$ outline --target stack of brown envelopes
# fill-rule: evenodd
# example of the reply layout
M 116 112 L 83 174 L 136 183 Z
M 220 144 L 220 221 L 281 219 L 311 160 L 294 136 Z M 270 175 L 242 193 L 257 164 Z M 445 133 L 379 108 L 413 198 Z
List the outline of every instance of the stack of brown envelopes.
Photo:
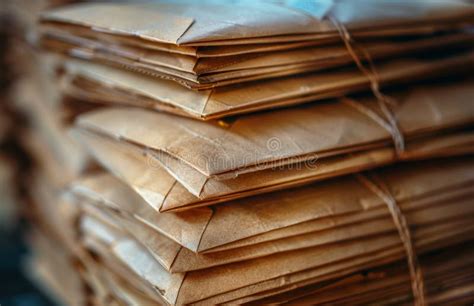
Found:
M 71 133 L 102 167 L 86 172 L 66 186 L 57 210 L 56 231 L 77 259 L 76 272 L 90 290 L 83 293 L 91 304 L 106 305 L 208 304 L 233 303 L 346 304 L 463 303 L 474 301 L 472 260 L 474 231 L 474 131 L 474 79 L 469 75 L 474 63 L 472 24 L 474 6 L 464 1 L 424 1 L 404 2 L 368 1 L 259 1 L 156 2 L 145 4 L 80 4 L 43 12 L 39 26 L 42 47 L 58 55 L 63 65 L 58 80 L 64 95 L 91 110 L 77 115 Z M 38 248 L 46 246 L 37 238 Z

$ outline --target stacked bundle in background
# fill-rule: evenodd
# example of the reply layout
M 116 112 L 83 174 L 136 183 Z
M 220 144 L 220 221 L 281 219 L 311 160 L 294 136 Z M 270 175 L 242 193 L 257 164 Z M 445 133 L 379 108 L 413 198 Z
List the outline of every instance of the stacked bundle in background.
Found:
M 63 69 L 59 81 L 65 94 L 81 103 L 95 103 L 98 108 L 77 116 L 72 133 L 104 169 L 92 171 L 69 184 L 66 195 L 77 211 L 76 232 L 66 238 L 77 254 L 81 276 L 90 287 L 88 299 L 95 303 L 124 305 L 247 303 L 408 303 L 412 301 L 411 278 L 403 258 L 412 250 L 420 259 L 427 303 L 473 302 L 471 264 L 474 210 L 472 204 L 474 124 L 474 80 L 468 76 L 473 64 L 472 35 L 467 30 L 474 14 L 474 6 L 460 1 L 415 2 L 396 4 L 388 1 L 338 2 L 301 8 L 296 1 L 244 3 L 226 4 L 155 3 L 151 4 L 82 4 L 45 12 L 41 20 L 42 46 L 62 57 Z M 406 249 L 388 206 L 387 197 L 397 204 L 407 222 L 415 250 Z M 453 251 L 463 260 L 449 260 Z M 379 93 L 379 85 L 391 100 Z
M 51 305 L 51 300 L 46 301 L 28 282 L 24 275 L 37 279 L 40 286 L 59 305 L 82 305 L 86 303 L 87 284 L 82 281 L 77 269 L 79 266 L 72 236 L 76 205 L 68 205 L 67 197 L 60 197 L 65 185 L 79 176 L 90 165 L 89 160 L 83 148 L 67 135 L 66 122 L 76 110 L 65 104 L 59 92 L 56 80 L 58 62 L 53 56 L 42 54 L 37 45 L 37 21 L 40 11 L 70 2 L 66 0 L 39 0 L 37 1 L 3 1 L 0 9 L 1 33 L 1 54 L 0 157 L 0 204 L 2 247 L 2 263 L 3 281 L 7 282 L 2 291 L 2 301 L 6 304 L 19 303 Z M 24 254 L 24 240 L 17 236 L 25 234 L 34 251 L 28 258 L 22 258 Z M 30 224 L 21 222 L 26 219 Z

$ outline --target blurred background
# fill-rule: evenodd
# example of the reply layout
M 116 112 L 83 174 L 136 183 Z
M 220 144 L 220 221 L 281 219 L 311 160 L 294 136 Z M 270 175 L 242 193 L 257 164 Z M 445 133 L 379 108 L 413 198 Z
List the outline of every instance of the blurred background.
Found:
M 25 305 L 32 306 L 61 304 L 56 301 L 51 301 L 33 285 L 32 276 L 28 271 L 28 257 L 26 243 L 29 233 L 29 220 L 35 209 L 33 208 L 34 196 L 30 188 L 35 176 L 35 168 L 37 164 L 32 156 L 32 141 L 44 145 L 44 139 L 40 139 L 39 135 L 31 135 L 30 129 L 32 125 L 29 112 L 34 111 L 34 104 L 41 103 L 45 96 L 54 94 L 54 88 L 48 85 L 49 72 L 44 70 L 46 58 L 42 58 L 35 50 L 35 26 L 38 14 L 43 9 L 71 2 L 72 1 L 44 0 L 0 0 L 0 143 L 0 282 L 0 305 Z M 55 103 L 53 98 L 47 103 Z

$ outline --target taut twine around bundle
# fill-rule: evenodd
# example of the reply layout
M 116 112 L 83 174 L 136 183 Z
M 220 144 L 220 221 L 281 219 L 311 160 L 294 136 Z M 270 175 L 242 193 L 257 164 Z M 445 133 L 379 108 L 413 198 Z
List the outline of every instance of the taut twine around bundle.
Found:
M 392 98 L 384 94 L 380 90 L 380 86 L 379 77 L 370 54 L 364 48 L 358 48 L 358 50 L 365 58 L 370 68 L 366 68 L 354 48 L 356 46 L 348 30 L 335 18 L 331 16 L 330 19 L 337 29 L 342 39 L 347 50 L 359 69 L 369 80 L 373 94 L 382 113 L 385 118 L 383 118 L 373 110 L 354 100 L 344 97 L 342 101 L 362 112 L 378 123 L 390 133 L 393 139 L 396 152 L 398 156 L 402 155 L 405 149 L 404 137 L 400 130 L 396 117 L 390 108 L 391 105 L 396 105 L 396 101 Z M 391 215 L 398 232 L 406 253 L 415 305 L 420 306 L 426 305 L 423 276 L 413 244 L 413 242 L 408 224 L 402 212 L 395 199 L 386 185 L 374 175 L 372 179 L 360 174 L 355 174 L 358 180 L 383 200 L 387 206 Z
M 410 274 L 412 290 L 414 298 L 414 304 L 418 306 L 422 306 L 426 305 L 424 290 L 424 282 L 422 273 L 415 250 L 408 224 L 396 200 L 391 193 L 387 185 L 380 179 L 374 175 L 370 178 L 361 174 L 355 174 L 356 178 L 364 185 L 384 201 L 390 212 L 397 229 L 405 250 Z
M 382 124 L 390 133 L 392 137 L 397 155 L 402 155 L 405 149 L 404 137 L 399 128 L 396 117 L 389 107 L 396 104 L 396 100 L 384 94 L 380 90 L 380 86 L 379 77 L 372 59 L 369 53 L 363 48 L 357 47 L 346 27 L 335 18 L 331 16 L 329 18 L 333 24 L 334 24 L 340 35 L 348 52 L 361 72 L 368 78 L 373 93 L 376 98 L 377 103 L 379 107 L 386 119 L 387 124 Z M 354 48 L 357 48 L 364 57 L 370 68 L 365 67 Z

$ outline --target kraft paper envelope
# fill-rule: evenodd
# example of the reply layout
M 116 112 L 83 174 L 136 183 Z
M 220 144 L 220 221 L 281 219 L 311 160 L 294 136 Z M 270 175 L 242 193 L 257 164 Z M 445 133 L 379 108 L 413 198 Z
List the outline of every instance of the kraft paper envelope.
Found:
M 171 239 L 191 250 L 200 252 L 228 244 L 234 241 L 242 243 L 242 240 L 290 226 L 339 214 L 353 213 L 383 206 L 383 202 L 356 179 L 352 177 L 344 177 L 310 186 L 281 191 L 215 206 L 212 214 L 199 218 L 199 213 L 209 211 L 206 207 L 196 211 L 196 218 L 192 217 L 193 209 L 187 214 L 178 214 L 172 213 L 160 214 L 154 211 L 128 187 L 110 176 L 100 176 L 84 179 L 71 186 L 71 190 L 74 194 L 83 196 L 127 213 Z M 384 175 L 388 184 L 393 190 L 398 200 L 403 201 L 432 193 L 441 186 L 459 188 L 470 184 L 473 180 L 468 163 L 469 159 L 462 159 L 457 162 L 442 160 L 442 165 L 437 161 L 426 164 L 421 174 L 418 168 L 409 164 L 392 169 Z M 337 224 L 346 225 L 348 221 L 338 221 L 332 220 L 321 224 L 314 230 L 321 230 Z M 253 242 L 258 244 L 267 240 L 262 239 Z M 438 193 L 434 198 L 443 199 Z M 177 216 L 187 216 L 188 218 L 177 218 Z M 238 233 L 233 230 L 239 228 Z
M 207 208 L 199 208 L 192 211 L 166 214 L 159 214 L 149 206 L 145 204 L 141 198 L 133 191 L 112 177 L 106 175 L 97 179 L 88 178 L 72 184 L 70 188 L 74 194 L 86 196 L 88 199 L 103 203 L 111 209 L 125 212 L 135 217 L 143 222 L 151 225 L 163 235 L 190 249 L 195 250 L 208 223 L 212 216 L 212 210 Z
M 201 83 L 196 82 L 195 76 L 165 67 L 160 67 L 144 62 L 138 62 L 111 54 L 96 52 L 94 50 L 83 48 L 72 48 L 70 44 L 62 42 L 45 39 L 42 43 L 47 49 L 57 50 L 58 53 L 65 53 L 74 58 L 86 59 L 90 61 L 121 67 L 131 71 L 138 72 L 143 75 L 149 75 L 158 78 L 170 79 L 181 85 L 190 89 L 201 90 L 205 90 L 233 85 L 237 85 L 246 82 L 268 79 L 278 78 L 286 76 L 298 75 L 316 70 L 321 69 L 321 64 L 314 64 L 309 65 L 303 64 L 298 64 L 290 65 L 283 69 L 277 66 L 260 68 L 254 73 L 248 70 L 239 70 L 222 73 L 221 80 L 207 80 L 203 75 Z M 333 66 L 337 63 L 325 62 L 325 65 Z M 466 48 L 457 51 L 467 52 Z M 325 71 L 315 73 L 318 75 L 325 72 Z
M 266 233 L 250 237 L 259 239 L 247 239 L 239 240 L 231 248 L 228 244 L 220 248 L 215 248 L 211 250 L 218 253 L 202 255 L 197 255 L 182 248 L 176 243 L 158 232 L 156 226 L 148 224 L 137 216 L 128 217 L 126 212 L 122 211 L 119 220 L 114 222 L 124 225 L 126 230 L 149 249 L 162 266 L 171 271 L 185 271 L 199 269 L 252 258 L 263 256 L 269 252 L 273 253 L 325 243 L 337 238 L 337 231 L 347 232 L 349 228 L 367 227 L 367 224 L 379 224 L 383 222 L 388 226 L 393 226 L 387 219 L 391 220 L 386 208 L 382 206 L 368 210 L 354 211 L 349 214 L 333 215 L 322 215 L 320 219 L 315 219 L 311 222 L 307 221 L 296 225 L 267 232 L 271 234 L 280 231 L 280 237 L 271 237 L 265 240 Z M 432 211 L 443 210 L 443 218 L 452 218 L 460 213 L 464 217 L 471 209 L 462 202 L 458 204 L 466 206 L 466 210 L 452 205 L 445 206 L 453 199 L 460 201 L 467 195 L 472 194 L 471 190 L 464 188 L 458 191 L 440 194 L 420 200 L 400 203 L 404 210 L 408 210 L 411 218 L 414 209 L 422 209 L 415 213 L 420 223 L 432 221 L 431 212 L 429 205 L 442 205 Z M 99 203 L 86 200 L 82 201 L 85 211 L 97 215 L 96 211 L 101 209 L 106 211 L 109 215 L 118 216 L 116 212 Z M 299 231 L 293 230 L 297 226 L 306 227 Z M 343 235 L 345 240 L 354 234 Z M 228 252 L 216 252 L 223 249 L 232 251 Z M 302 238 L 309 238 L 314 236 L 314 238 L 305 240 Z M 285 231 L 285 229 L 293 229 L 292 231 Z M 104 212 L 99 217 L 103 218 Z M 292 239 L 282 239 L 292 237 Z M 239 218 L 238 214 L 235 218 Z
M 281 288 L 281 279 L 274 279 L 262 282 L 257 284 L 234 290 L 206 299 L 200 301 L 205 304 L 213 303 L 212 304 L 228 302 L 238 303 L 251 301 L 257 299 L 262 296 L 265 296 L 265 292 L 269 292 L 269 289 L 274 290 L 288 290 L 297 286 L 302 286 L 339 277 L 371 267 L 376 259 L 379 265 L 394 261 L 403 256 L 403 251 L 399 248 L 394 248 L 361 256 L 344 261 L 335 263 L 329 266 L 323 266 L 319 268 L 307 270 L 285 276 L 285 283 L 289 285 Z M 128 280 L 131 278 L 126 273 L 124 277 Z M 134 285 L 140 285 L 135 282 Z M 108 257 L 110 254 L 105 253 Z
M 258 110 L 304 103 L 319 99 L 335 97 L 345 94 L 369 88 L 370 84 L 367 78 L 358 69 L 350 69 L 282 78 L 275 80 L 269 80 L 228 87 L 196 92 L 188 90 L 171 81 L 156 78 L 115 68 L 83 61 L 76 61 L 68 60 L 65 65 L 66 75 L 62 78 L 63 90 L 68 95 L 89 101 L 113 104 L 122 104 L 161 110 L 204 120 L 214 119 Z M 399 60 L 391 62 L 377 64 L 377 71 L 379 80 L 382 85 L 432 77 L 441 73 L 454 73 L 465 67 L 472 65 L 474 61 L 472 54 L 468 54 L 441 59 L 419 60 Z
M 152 207 L 158 211 L 180 210 L 199 206 L 208 205 L 257 194 L 267 192 L 340 175 L 369 169 L 396 161 L 397 157 L 393 149 L 389 148 L 371 150 L 361 153 L 356 153 L 335 158 L 318 159 L 316 163 L 298 164 L 293 167 L 272 169 L 241 175 L 236 178 L 225 180 L 208 180 L 201 193 L 201 199 L 193 195 L 170 175 L 167 171 L 153 160 L 131 147 L 90 133 L 74 131 L 74 135 L 88 148 L 90 153 L 107 169 L 125 182 L 136 192 Z M 409 141 L 403 159 L 423 159 L 449 155 L 473 153 L 474 136 L 472 132 L 467 131 L 416 139 L 413 143 Z
M 176 287 L 170 287 L 170 290 L 164 289 L 163 286 L 167 286 L 171 277 L 171 282 L 179 282 L 179 279 L 182 279 L 183 274 L 166 274 L 157 263 L 146 250 L 141 248 L 141 247 L 136 241 L 125 238 L 125 239 L 116 240 L 110 243 L 106 243 L 109 241 L 104 241 L 102 242 L 112 246 L 112 254 L 106 256 L 115 255 L 139 275 L 166 294 L 164 299 L 170 300 L 166 295 L 173 297 L 177 291 Z M 194 273 L 187 273 L 186 278 L 191 278 Z M 175 283 L 179 287 L 179 283 Z M 211 270 L 207 270 L 209 273 Z M 195 294 L 193 291 L 191 294 Z
M 189 3 L 186 5 L 165 3 L 143 4 L 99 4 L 79 5 L 53 10 L 42 15 L 46 30 L 53 28 L 50 35 L 45 35 L 47 41 L 55 34 L 56 39 L 48 46 L 59 51 L 70 50 L 71 54 L 81 57 L 89 57 L 126 66 L 131 69 L 154 74 L 161 77 L 170 78 L 190 88 L 203 89 L 239 82 L 306 72 L 308 64 L 261 68 L 253 71 L 241 70 L 199 78 L 188 71 L 193 67 L 192 56 L 186 55 L 167 56 L 166 53 L 177 48 L 164 48 L 161 57 L 172 63 L 159 66 L 133 60 L 126 60 L 121 57 L 110 54 L 100 54 L 97 44 L 83 42 L 88 37 L 87 32 L 105 32 L 138 40 L 153 41 L 170 46 L 196 42 L 206 45 L 238 44 L 263 43 L 283 41 L 316 39 L 322 34 L 325 40 L 330 33 L 334 36 L 340 35 L 331 18 L 341 21 L 353 32 L 360 30 L 371 31 L 389 28 L 393 30 L 432 24 L 437 24 L 438 28 L 461 27 L 474 15 L 474 7 L 466 3 L 445 1 L 440 3 L 429 3 L 419 2 L 412 7 L 406 3 L 395 5 L 397 9 L 412 9 L 413 15 L 407 17 L 407 12 L 386 16 L 387 3 L 357 6 L 358 13 L 348 17 L 346 9 L 355 9 L 349 2 L 337 2 L 328 6 L 321 4 L 316 15 L 309 14 L 296 8 L 267 2 L 247 3 L 243 5 L 212 4 L 207 8 L 215 14 L 209 17 L 209 11 L 202 10 L 209 5 Z M 75 47 L 67 44 L 78 39 L 83 44 L 94 45 L 94 51 Z M 120 50 L 116 47 L 110 49 L 121 55 L 132 55 L 138 51 Z M 75 36 L 74 32 L 85 32 L 87 36 Z M 252 18 L 242 12 L 252 10 Z M 189 68 L 169 69 L 177 65 Z M 61 33 L 61 28 L 63 24 L 67 34 Z M 101 16 L 117 16 L 113 20 Z M 227 12 L 215 15 L 218 10 Z M 318 69 L 318 64 L 308 70 Z M 296 22 L 291 18 L 302 18 Z M 259 15 L 260 19 L 253 19 Z M 156 62 L 156 57 L 151 61 Z
M 380 236 L 376 236 L 358 241 L 351 241 L 328 245 L 321 249 L 317 247 L 279 254 L 259 259 L 194 272 L 170 274 L 166 272 L 150 254 L 133 239 L 123 238 L 109 245 L 112 254 L 118 258 L 146 281 L 161 292 L 168 303 L 189 303 L 201 300 L 208 297 L 234 289 L 269 279 L 300 271 L 320 265 L 329 264 L 348 258 L 397 246 L 401 243 L 397 235 L 387 234 Z M 454 226 L 449 225 L 432 225 L 425 228 L 417 228 L 414 232 L 416 244 L 420 248 L 429 241 L 440 241 L 448 239 L 454 232 L 459 233 L 459 225 Z M 473 229 L 471 225 L 462 230 L 466 233 Z
M 333 226 L 343 226 L 359 222 L 367 222 L 374 219 L 384 217 L 389 215 L 385 207 L 381 206 L 366 210 L 333 216 L 328 216 L 318 219 L 307 221 L 286 227 L 272 230 L 263 234 L 256 235 L 217 247 L 212 248 L 202 252 L 203 253 L 209 253 L 235 249 L 241 247 L 253 245 L 285 238 L 314 232 L 324 230 Z M 440 195 L 436 195 L 438 201 L 443 201 L 450 198 L 450 197 L 461 196 L 469 192 L 467 187 L 460 188 L 462 189 Z M 424 205 L 430 201 L 434 200 L 428 197 L 422 200 L 410 203 L 403 203 L 407 209 L 413 209 L 416 207 Z
M 386 217 L 340 227 L 335 226 L 326 230 L 314 232 L 256 245 L 232 250 L 228 252 L 218 252 L 210 254 L 199 255 L 182 248 L 177 244 L 147 226 L 123 217 L 119 217 L 105 222 L 128 233 L 146 247 L 150 252 L 168 271 L 177 272 L 186 272 L 265 256 L 281 252 L 310 247 L 373 235 L 396 230 L 390 215 Z M 470 199 L 461 200 L 459 198 L 449 201 L 422 207 L 420 211 L 413 211 L 414 207 L 405 205 L 402 206 L 409 223 L 415 220 L 420 225 L 436 222 L 449 222 L 454 218 L 460 218 L 474 212 Z M 103 229 L 104 225 L 87 216 L 82 221 L 84 226 L 100 234 L 111 232 L 111 229 Z M 100 215 L 99 219 L 107 219 Z M 107 211 L 111 216 L 114 212 Z M 111 239 L 105 235 L 104 239 Z M 92 215 L 97 214 L 93 211 Z
M 390 132 L 386 129 L 365 110 L 355 105 L 363 106 L 377 113 L 376 99 L 357 99 L 356 105 L 342 101 L 281 110 L 238 117 L 226 127 L 213 122 L 206 123 L 162 113 L 133 108 L 108 108 L 87 113 L 79 117 L 76 123 L 81 128 L 131 144 L 157 161 L 191 193 L 202 198 L 203 187 L 210 181 L 234 178 L 246 173 L 251 173 L 290 165 L 350 153 L 387 146 L 391 140 Z M 406 139 L 443 129 L 463 126 L 472 123 L 474 116 L 474 105 L 470 98 L 474 92 L 471 80 L 432 87 L 417 87 L 398 95 L 398 105 L 394 110 L 401 131 Z
M 410 286 L 409 272 L 402 261 L 376 268 L 355 273 L 346 277 L 333 281 L 323 286 L 309 286 L 284 293 L 277 296 L 259 300 L 259 304 L 283 303 L 297 305 L 305 304 L 344 303 L 345 300 L 353 302 L 357 301 L 365 304 L 374 301 L 380 302 L 383 298 L 387 299 L 386 292 L 390 292 L 389 297 L 395 301 L 406 294 L 407 303 L 412 300 L 412 294 Z M 446 291 L 450 286 L 440 285 L 452 279 L 463 280 L 466 275 L 471 275 L 472 271 L 466 268 L 472 264 L 473 251 L 472 246 L 464 246 L 460 245 L 447 248 L 435 253 L 421 256 L 420 260 L 427 286 L 427 299 L 433 299 L 435 290 Z M 358 297 L 362 295 L 367 298 L 367 302 L 362 302 Z M 399 290 L 393 291 L 394 286 L 403 288 L 402 294 Z M 453 253 L 459 254 L 455 257 L 449 255 Z
M 211 303 L 213 304 L 227 302 L 236 303 L 240 303 L 258 300 L 261 295 L 265 296 L 265 293 L 269 290 L 281 290 L 291 288 L 298 285 L 310 284 L 343 276 L 349 273 L 369 268 L 373 263 L 375 259 L 381 264 L 390 262 L 399 258 L 404 257 L 403 252 L 395 247 L 395 248 L 373 253 L 368 256 L 362 256 L 351 259 L 347 261 L 341 261 L 334 264 L 287 275 L 283 278 L 276 278 L 253 285 L 230 291 L 223 294 L 202 300 L 198 304 L 205 305 Z M 447 246 L 453 243 L 462 242 L 470 232 L 465 232 L 462 238 L 457 237 L 456 241 L 445 242 L 441 244 L 437 243 L 438 248 Z M 420 252 L 431 244 L 428 241 L 426 246 L 417 246 L 417 250 Z M 282 281 L 289 286 L 281 287 Z M 432 243 L 430 247 L 436 247 Z
M 129 66 L 133 69 L 145 69 L 158 76 L 201 84 L 213 84 L 235 82 L 239 80 L 250 79 L 254 80 L 266 78 L 268 73 L 277 74 L 282 77 L 286 71 L 295 71 L 296 68 L 301 73 L 353 64 L 354 60 L 345 46 L 341 45 L 323 47 L 319 46 L 287 51 L 283 51 L 260 55 L 251 55 L 211 59 L 194 59 L 184 55 L 170 55 L 170 53 L 158 51 L 145 51 L 137 48 L 109 46 L 105 43 L 81 39 L 48 35 L 42 39 L 42 45 L 49 50 L 75 56 L 89 54 L 92 61 L 98 61 L 113 65 Z M 372 60 L 387 59 L 395 56 L 402 57 L 414 53 L 419 53 L 427 50 L 431 51 L 453 49 L 471 46 L 473 39 L 471 35 L 462 33 L 443 36 L 438 36 L 416 40 L 409 40 L 405 42 L 395 41 L 368 42 L 360 45 L 370 56 Z M 364 58 L 364 54 L 359 54 L 360 58 Z M 58 45 L 57 40 L 63 42 Z
M 143 40 L 129 36 L 120 36 L 105 32 L 94 32 L 90 31 L 86 28 L 77 27 L 73 25 L 62 24 L 58 26 L 54 23 L 40 23 L 39 28 L 44 37 L 50 37 L 61 38 L 78 41 L 86 39 L 95 43 L 106 42 L 116 47 L 128 47 L 166 52 L 177 55 L 185 55 L 197 58 L 210 58 L 227 57 L 241 55 L 251 55 L 316 46 L 320 46 L 342 42 L 340 36 L 332 34 L 321 34 L 317 36 L 317 39 L 305 41 L 294 41 L 274 43 L 258 43 L 239 45 L 224 45 L 197 47 L 193 47 L 180 45 L 165 44 L 154 41 Z M 405 36 L 433 35 L 448 31 L 457 31 L 462 30 L 463 24 L 438 24 L 434 26 L 423 25 L 406 28 L 391 29 L 387 28 L 376 30 L 370 30 L 351 32 L 353 38 L 360 40 L 372 39 L 381 37 L 386 38 Z
M 370 29 L 414 27 L 428 24 L 447 23 L 472 16 L 473 6 L 463 1 L 451 1 L 402 3 L 365 1 L 364 3 L 355 3 L 351 1 L 336 1 L 320 5 L 311 12 L 300 10 L 289 3 L 251 2 L 196 3 L 191 1 L 184 3 L 172 3 L 165 1 L 143 4 L 94 3 L 77 5 L 56 9 L 43 13 L 41 21 L 70 25 L 94 31 L 111 33 L 120 36 L 127 36 L 149 41 L 177 45 L 191 45 L 248 44 L 254 42 L 274 42 L 315 39 L 322 34 L 338 35 L 335 26 L 327 17 L 332 16 L 353 31 Z M 104 18 L 104 16 L 113 16 L 113 18 Z

